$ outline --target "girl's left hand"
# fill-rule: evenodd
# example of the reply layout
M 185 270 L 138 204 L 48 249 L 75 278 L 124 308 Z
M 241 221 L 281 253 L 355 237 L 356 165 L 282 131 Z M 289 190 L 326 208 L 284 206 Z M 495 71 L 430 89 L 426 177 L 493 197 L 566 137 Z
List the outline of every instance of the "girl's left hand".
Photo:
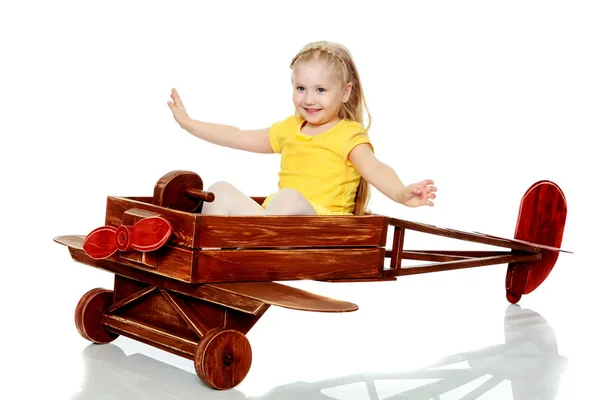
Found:
M 436 198 L 437 188 L 432 184 L 434 184 L 433 180 L 423 180 L 423 181 L 409 185 L 405 187 L 402 194 L 403 204 L 409 207 L 417 207 L 426 205 L 433 206 L 434 204 L 431 200 Z

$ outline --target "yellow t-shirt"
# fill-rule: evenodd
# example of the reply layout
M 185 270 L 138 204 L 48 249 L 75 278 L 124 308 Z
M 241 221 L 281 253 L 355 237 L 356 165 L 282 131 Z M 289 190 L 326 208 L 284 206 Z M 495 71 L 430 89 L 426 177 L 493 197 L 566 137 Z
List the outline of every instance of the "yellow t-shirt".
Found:
M 274 152 L 281 153 L 281 160 L 278 185 L 279 189 L 290 188 L 297 190 L 309 201 L 320 215 L 352 215 L 354 208 L 356 192 L 360 179 L 360 175 L 349 160 L 348 155 L 358 144 L 367 143 L 373 147 L 365 133 L 365 129 L 360 123 L 349 120 L 342 120 L 334 126 L 321 134 L 310 136 L 302 133 L 301 128 L 304 121 L 301 117 L 294 115 L 272 125 L 270 131 L 270 142 Z M 273 194 L 263 201 L 263 207 L 266 207 Z

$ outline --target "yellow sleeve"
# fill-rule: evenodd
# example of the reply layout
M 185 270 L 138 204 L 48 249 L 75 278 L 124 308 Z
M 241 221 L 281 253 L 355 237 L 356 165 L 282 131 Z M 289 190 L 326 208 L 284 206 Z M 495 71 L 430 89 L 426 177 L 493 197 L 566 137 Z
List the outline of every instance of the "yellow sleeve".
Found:
M 342 149 L 341 155 L 342 159 L 346 161 L 348 160 L 348 156 L 353 149 L 359 144 L 366 143 L 370 145 L 372 150 L 374 151 L 374 148 L 370 140 L 366 134 L 363 128 L 358 123 L 357 126 L 353 126 L 356 124 L 351 124 L 345 131 L 343 136 Z
M 294 115 L 273 124 L 270 129 L 269 134 L 270 143 L 272 148 L 275 153 L 281 153 L 282 149 L 284 143 L 286 138 L 294 132 L 294 127 L 296 123 L 296 116 Z

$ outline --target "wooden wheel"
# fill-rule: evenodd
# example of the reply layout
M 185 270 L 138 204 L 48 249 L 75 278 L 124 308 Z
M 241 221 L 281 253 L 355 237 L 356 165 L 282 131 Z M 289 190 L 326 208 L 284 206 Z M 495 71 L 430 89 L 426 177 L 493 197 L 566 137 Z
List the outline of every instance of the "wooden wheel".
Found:
M 82 337 L 92 342 L 100 344 L 109 343 L 115 339 L 120 335 L 107 331 L 104 327 L 101 320 L 105 310 L 113 304 L 113 291 L 101 288 L 97 288 L 91 290 L 84 294 L 78 303 L 75 312 L 75 323 L 78 331 Z
M 180 170 L 167 173 L 159 179 L 154 188 L 153 203 L 155 205 L 187 212 L 192 212 L 200 208 L 204 201 L 214 201 L 214 194 L 202 191 L 203 187 L 203 182 L 199 175 L 195 173 L 187 171 L 178 171 Z
M 556 248 L 560 247 L 562 240 L 567 211 L 566 199 L 561 189 L 553 182 L 545 180 L 537 182 L 530 187 L 522 198 L 515 233 L 515 239 L 523 240 L 534 244 L 539 244 Z M 506 279 L 506 287 L 507 299 L 514 304 L 519 300 L 522 294 L 527 294 L 535 290 L 548 276 L 556 263 L 559 254 L 557 250 L 541 249 L 542 259 L 525 263 L 511 263 L 508 267 Z
M 196 372 L 200 379 L 212 388 L 221 390 L 226 389 L 230 389 L 238 385 L 246 376 L 250 368 L 252 360 L 251 346 L 245 335 L 238 331 L 230 329 L 218 328 L 209 331 L 203 339 L 201 340 L 196 352 L 194 362 Z

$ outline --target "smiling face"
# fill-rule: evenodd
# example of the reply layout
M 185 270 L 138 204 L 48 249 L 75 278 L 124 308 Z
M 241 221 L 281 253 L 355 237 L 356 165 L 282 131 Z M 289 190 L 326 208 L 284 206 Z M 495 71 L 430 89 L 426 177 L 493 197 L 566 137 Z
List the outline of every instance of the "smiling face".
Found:
M 348 83 L 344 85 L 341 78 L 333 66 L 329 65 L 323 61 L 312 59 L 295 65 L 292 76 L 293 94 L 293 99 L 294 105 L 298 113 L 309 125 L 313 127 L 325 125 L 333 125 L 339 121 L 339 112 L 342 104 L 348 101 L 351 91 L 351 84 Z

